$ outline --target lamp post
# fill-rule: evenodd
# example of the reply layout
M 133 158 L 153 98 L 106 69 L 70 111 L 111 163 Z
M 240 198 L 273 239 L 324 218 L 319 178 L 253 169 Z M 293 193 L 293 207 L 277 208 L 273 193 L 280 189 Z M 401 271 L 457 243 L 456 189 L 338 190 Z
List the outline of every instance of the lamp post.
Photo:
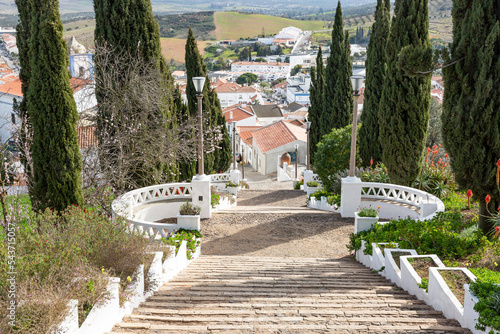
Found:
M 237 169 L 236 162 L 236 139 L 235 135 L 236 131 L 236 121 L 232 121 L 232 135 L 233 149 L 232 147 L 233 153 L 233 170 L 235 170 Z
M 310 140 L 310 132 L 311 122 L 307 121 L 309 122 L 306 122 L 307 143 L 307 160 L 306 162 L 307 170 L 310 170 L 310 146 L 309 148 Z
M 244 145 L 242 145 L 242 160 L 241 158 L 242 164 L 242 180 L 245 181 L 246 181 L 245 174 L 245 154 Z
M 192 79 L 194 84 L 197 95 L 198 103 L 198 134 L 197 138 L 198 144 L 198 175 L 200 176 L 204 175 L 204 170 L 203 147 L 203 134 L 202 113 L 202 109 L 203 89 L 205 81 L 205 77 L 193 77 Z
M 352 130 L 351 145 L 350 160 L 350 164 L 349 177 L 354 179 L 355 175 L 355 170 L 356 148 L 357 126 L 358 100 L 360 95 L 360 91 L 362 84 L 364 80 L 364 76 L 352 76 L 351 81 L 353 88 L 354 104 L 353 109 L 353 121 Z
M 297 144 L 295 144 L 295 180 L 298 180 L 298 149 L 299 145 Z

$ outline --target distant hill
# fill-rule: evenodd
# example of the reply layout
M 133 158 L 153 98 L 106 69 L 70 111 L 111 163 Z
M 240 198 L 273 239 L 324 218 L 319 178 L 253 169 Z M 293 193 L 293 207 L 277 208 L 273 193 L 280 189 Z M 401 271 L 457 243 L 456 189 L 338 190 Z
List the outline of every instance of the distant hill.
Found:
M 160 26 L 160 31 L 161 37 L 172 38 L 187 38 L 188 30 L 191 27 L 196 38 L 202 40 L 206 40 L 215 39 L 215 33 L 214 14 L 213 10 L 208 12 L 202 12 L 188 13 L 173 15 L 167 15 L 155 16 Z

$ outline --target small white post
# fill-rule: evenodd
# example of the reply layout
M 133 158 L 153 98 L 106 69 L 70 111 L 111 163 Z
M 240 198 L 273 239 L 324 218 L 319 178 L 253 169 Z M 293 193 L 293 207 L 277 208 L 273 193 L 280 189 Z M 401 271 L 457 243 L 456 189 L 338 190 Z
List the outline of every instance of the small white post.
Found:
M 305 170 L 304 173 L 304 192 L 307 192 L 307 183 L 311 181 L 313 181 L 313 176 L 314 174 L 312 170 Z
M 200 218 L 211 218 L 211 207 L 210 202 L 211 198 L 210 184 L 211 186 L 210 177 L 203 174 L 200 178 L 200 175 L 198 175 L 193 178 L 191 183 L 192 187 L 192 204 L 195 205 L 200 206 L 201 208 Z
M 362 183 L 360 179 L 355 177 L 354 178 L 349 177 L 345 178 L 342 178 L 341 204 L 340 212 L 342 217 L 354 217 L 354 213 L 360 208 L 361 202 L 361 195 Z

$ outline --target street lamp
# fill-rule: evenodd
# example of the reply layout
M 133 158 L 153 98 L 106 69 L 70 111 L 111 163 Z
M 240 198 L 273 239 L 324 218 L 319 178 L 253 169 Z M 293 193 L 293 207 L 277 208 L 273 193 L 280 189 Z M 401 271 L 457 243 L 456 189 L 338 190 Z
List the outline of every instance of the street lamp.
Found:
M 307 142 L 307 160 L 306 162 L 307 170 L 310 170 L 310 146 L 309 148 L 310 140 L 310 132 L 311 122 L 307 121 L 306 124 Z
M 295 144 L 295 180 L 298 180 L 298 149 L 299 145 L 297 144 Z
M 193 77 L 192 79 L 194 84 L 197 95 L 198 103 L 198 144 L 198 176 L 204 175 L 204 170 L 203 147 L 203 136 L 202 113 L 202 106 L 203 90 L 205 81 L 205 77 Z
M 352 76 L 351 81 L 353 88 L 354 104 L 353 109 L 353 119 L 352 132 L 351 143 L 350 162 L 350 166 L 349 177 L 354 179 L 355 175 L 355 170 L 356 148 L 357 126 L 358 100 L 360 95 L 360 91 L 363 82 L 365 78 L 364 76 Z
M 232 135 L 233 142 L 233 170 L 235 170 L 237 169 L 236 162 L 236 139 L 235 135 L 236 131 L 236 121 L 232 121 L 232 128 L 233 136 Z

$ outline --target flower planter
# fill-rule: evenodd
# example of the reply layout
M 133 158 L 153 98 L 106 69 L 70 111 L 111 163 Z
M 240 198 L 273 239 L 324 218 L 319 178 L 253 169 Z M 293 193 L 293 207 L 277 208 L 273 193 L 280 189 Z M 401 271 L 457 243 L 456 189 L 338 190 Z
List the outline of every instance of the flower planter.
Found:
M 314 209 L 320 209 L 320 207 L 321 203 L 314 197 L 310 197 L 308 200 L 308 204 L 307 206 Z
M 307 194 L 308 198 L 309 196 L 317 191 L 319 187 L 311 187 L 307 186 Z
M 379 271 L 386 266 L 384 252 L 382 252 L 382 249 L 378 246 L 381 245 L 386 245 L 391 243 L 372 243 L 372 264 L 371 268 L 380 272 L 382 276 L 386 276 L 385 275 L 384 271 Z M 396 247 L 398 247 L 398 245 L 396 242 Z
M 237 197 L 233 195 L 228 195 L 226 196 L 221 196 L 218 204 L 212 207 L 213 210 L 223 210 L 228 208 L 233 207 L 237 205 Z
M 442 262 L 437 255 L 432 254 L 430 255 L 421 255 L 401 256 L 401 288 L 413 295 L 415 295 L 417 298 L 426 302 L 428 301 L 428 294 L 425 289 L 418 286 L 422 283 L 422 277 L 420 277 L 408 259 L 425 258 L 431 258 L 434 262 L 437 267 L 442 268 L 446 267 Z
M 201 227 L 200 224 L 200 215 L 181 215 L 179 212 L 177 215 L 177 222 L 178 228 L 182 228 L 190 230 L 197 230 L 199 231 Z
M 393 253 L 398 252 L 403 252 L 408 253 L 407 256 L 418 255 L 414 249 L 402 249 L 387 248 L 384 249 L 385 265 L 384 276 L 391 281 L 400 287 L 401 287 L 401 270 L 399 266 L 396 262 L 393 257 Z
M 226 191 L 230 194 L 236 196 L 237 196 L 237 193 L 240 188 L 241 187 L 226 187 Z
M 429 284 L 428 288 L 429 302 L 437 311 L 442 311 L 445 317 L 458 320 L 463 327 L 468 325 L 464 318 L 464 308 L 458 299 L 451 290 L 439 272 L 440 270 L 461 271 L 465 273 L 473 282 L 476 278 L 467 268 L 454 267 L 450 268 L 429 268 Z M 464 299 L 464 306 L 465 304 L 465 297 Z
M 370 229 L 371 228 L 378 222 L 379 218 L 378 216 L 376 217 L 359 217 L 359 212 L 354 212 L 355 216 L 355 221 L 354 232 L 355 234 L 360 232 L 361 231 L 365 231 Z

